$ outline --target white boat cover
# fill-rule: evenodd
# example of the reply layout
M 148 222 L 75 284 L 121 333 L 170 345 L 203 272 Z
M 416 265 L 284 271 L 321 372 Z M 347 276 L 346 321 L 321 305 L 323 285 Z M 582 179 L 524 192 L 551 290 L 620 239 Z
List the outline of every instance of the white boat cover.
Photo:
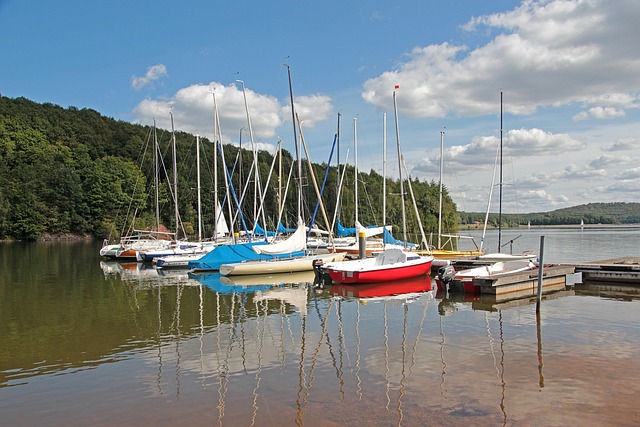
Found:
M 272 255 L 289 253 L 306 250 L 306 228 L 300 217 L 297 230 L 290 236 L 286 239 L 282 241 L 265 245 L 256 245 L 251 248 L 258 254 L 263 254 Z
M 357 221 L 355 223 L 357 235 L 359 236 L 361 232 L 364 232 L 366 237 L 369 237 L 378 235 L 383 233 L 385 227 L 366 227 L 362 226 L 362 224 Z M 391 233 L 392 226 L 386 226 L 386 227 Z

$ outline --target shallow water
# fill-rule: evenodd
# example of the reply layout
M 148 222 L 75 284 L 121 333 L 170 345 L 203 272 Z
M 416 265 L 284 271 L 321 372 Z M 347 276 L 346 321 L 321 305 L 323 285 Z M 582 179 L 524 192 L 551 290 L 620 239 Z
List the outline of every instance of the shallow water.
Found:
M 544 297 L 539 316 L 531 299 L 513 301 L 440 294 L 427 279 L 404 283 L 406 295 L 372 297 L 385 289 L 334 287 L 320 292 L 301 284 L 282 285 L 286 278 L 274 278 L 275 285 L 239 286 L 226 283 L 217 275 L 190 276 L 183 271 L 162 275 L 149 266 L 100 262 L 97 243 L 12 244 L 0 246 L 0 425 L 25 426 L 191 425 L 322 426 L 347 425 L 640 425 L 639 288 L 576 285 Z M 545 230 L 545 260 L 571 262 L 634 255 L 640 245 L 638 228 L 609 229 L 605 239 L 600 230 Z M 524 236 L 514 241 L 514 252 L 529 248 L 515 243 L 527 241 Z M 538 234 L 527 240 L 537 244 Z

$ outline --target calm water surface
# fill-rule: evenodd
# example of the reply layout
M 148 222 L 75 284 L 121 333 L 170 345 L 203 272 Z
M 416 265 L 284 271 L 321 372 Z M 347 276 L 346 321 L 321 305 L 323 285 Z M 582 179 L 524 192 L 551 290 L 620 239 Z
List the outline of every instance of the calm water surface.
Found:
M 185 271 L 161 275 L 149 266 L 101 261 L 98 242 L 38 244 L 0 243 L 0 425 L 22 426 L 201 425 L 239 426 L 446 425 L 615 425 L 640 426 L 640 292 L 637 288 L 576 285 L 546 296 L 539 317 L 531 300 L 502 300 L 440 294 L 427 278 L 403 283 L 404 296 L 385 296 L 385 287 L 351 288 L 338 285 L 320 292 L 306 287 L 309 276 L 292 278 L 303 283 L 283 285 L 287 277 L 262 278 L 263 284 L 229 283 L 215 274 L 189 276 Z M 513 243 L 513 252 L 539 248 L 539 235 L 545 235 L 545 260 L 561 262 L 598 260 L 623 256 L 640 256 L 640 228 L 621 228 L 530 230 L 504 232 L 503 244 L 521 234 Z M 491 252 L 498 241 L 494 232 L 487 239 Z

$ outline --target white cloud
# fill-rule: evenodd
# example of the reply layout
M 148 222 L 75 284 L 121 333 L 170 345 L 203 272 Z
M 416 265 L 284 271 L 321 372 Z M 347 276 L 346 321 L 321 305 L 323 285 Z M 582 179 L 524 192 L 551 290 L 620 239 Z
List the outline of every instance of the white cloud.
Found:
M 284 105 L 274 96 L 261 94 L 247 88 L 245 90 L 251 126 L 249 127 L 242 88 L 232 84 L 226 86 L 216 81 L 206 85 L 192 85 L 179 90 L 170 99 L 145 100 L 139 103 L 134 110 L 138 122 L 144 124 L 151 123 L 155 118 L 159 127 L 170 128 L 170 113 L 173 113 L 176 129 L 196 134 L 205 135 L 209 138 L 213 138 L 213 125 L 214 93 L 219 119 L 223 142 L 228 143 L 239 141 L 241 131 L 243 142 L 249 143 L 252 132 L 254 142 L 257 144 L 276 137 L 278 128 L 291 119 L 290 107 L 286 101 Z M 319 95 L 294 97 L 297 112 L 304 126 L 310 127 L 319 121 L 327 118 L 332 108 L 330 97 Z M 273 150 L 274 146 L 271 142 L 265 149 Z
M 589 162 L 589 166 L 595 169 L 599 169 L 607 167 L 616 167 L 621 165 L 633 163 L 634 162 L 632 158 L 628 156 L 621 156 L 603 155 Z
M 605 119 L 616 118 L 625 116 L 625 111 L 617 108 L 611 107 L 593 107 L 586 111 L 581 112 L 575 115 L 573 119 L 576 121 L 585 120 L 592 118 L 595 119 Z
M 503 136 L 503 153 L 513 158 L 536 157 L 542 155 L 557 155 L 563 153 L 569 153 L 584 148 L 585 144 L 572 138 L 566 134 L 555 134 L 534 128 L 535 129 L 517 129 L 506 132 Z M 473 137 L 471 144 L 450 147 L 445 150 L 445 163 L 450 167 L 465 165 L 469 166 L 478 165 L 490 165 L 494 163 L 498 152 L 499 144 L 499 137 L 491 136 Z M 439 156 L 434 153 L 431 158 L 427 157 L 419 160 L 414 165 L 421 170 L 432 170 L 435 165 L 439 168 Z
M 323 95 L 314 95 L 306 96 L 302 95 L 294 98 L 296 114 L 300 117 L 300 119 L 303 123 L 303 127 L 313 127 L 319 122 L 326 120 L 330 115 L 333 110 L 333 108 L 330 97 Z M 290 104 L 286 104 L 283 108 L 284 115 L 290 124 L 291 114 Z
M 620 180 L 640 180 L 640 167 L 636 167 L 638 168 L 633 168 L 625 170 L 621 172 L 615 176 L 615 179 Z
M 633 138 L 625 138 L 618 140 L 611 144 L 607 145 L 602 148 L 605 151 L 620 151 L 635 150 L 640 149 L 640 138 Z
M 152 66 L 148 68 L 146 74 L 143 76 L 133 76 L 131 80 L 131 84 L 134 89 L 139 90 L 146 86 L 152 82 L 161 78 L 167 75 L 167 71 L 165 65 L 161 64 L 157 64 Z
M 526 0 L 512 11 L 474 18 L 463 27 L 467 32 L 483 28 L 498 34 L 486 44 L 475 48 L 447 43 L 415 48 L 398 67 L 366 82 L 361 96 L 368 102 L 381 108 L 390 109 L 393 86 L 399 83 L 398 108 L 404 114 L 417 117 L 472 116 L 494 113 L 496 109 L 496 93 L 503 87 L 508 94 L 507 111 L 513 114 L 531 114 L 541 107 L 556 107 L 573 104 L 589 105 L 587 111 L 577 115 L 575 119 L 622 117 L 626 108 L 637 108 L 637 91 L 640 86 L 640 58 L 638 54 L 640 39 L 629 35 L 637 33 L 637 23 L 640 19 L 640 3 L 635 1 L 575 0 L 558 0 L 538 1 Z

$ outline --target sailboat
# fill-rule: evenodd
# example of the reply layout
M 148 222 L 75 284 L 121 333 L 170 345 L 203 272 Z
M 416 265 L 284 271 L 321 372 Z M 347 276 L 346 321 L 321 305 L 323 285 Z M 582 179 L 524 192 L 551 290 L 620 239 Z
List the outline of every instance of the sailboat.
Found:
M 404 199 L 404 189 L 402 177 L 402 160 L 400 144 L 396 96 L 396 90 L 393 94 L 396 130 L 396 142 L 398 155 L 403 231 L 404 249 L 392 248 L 385 249 L 375 257 L 327 264 L 325 270 L 334 282 L 343 283 L 370 283 L 402 280 L 428 274 L 434 259 L 432 255 L 423 256 L 407 250 L 406 213 Z
M 361 224 L 358 219 L 358 155 L 357 149 L 358 145 L 357 134 L 357 119 L 354 118 L 353 126 L 354 132 L 354 172 L 355 216 L 355 227 L 349 228 L 343 227 L 338 220 L 337 227 L 337 235 L 343 238 L 336 241 L 333 247 L 333 252 L 341 252 L 353 256 L 358 256 L 360 252 L 358 237 L 363 235 L 366 239 L 365 252 L 367 256 L 377 254 L 388 248 L 392 248 L 405 249 L 404 243 L 396 239 L 391 235 L 392 227 L 387 225 L 379 226 L 370 226 L 366 227 Z M 386 115 L 383 130 L 383 168 L 386 167 Z M 383 188 L 383 223 L 387 222 L 384 217 L 386 208 L 386 190 Z M 352 234 L 357 237 L 344 237 Z M 383 182 L 383 186 L 386 185 L 386 178 Z M 383 176 L 386 176 L 386 172 L 383 172 Z M 382 235 L 382 238 L 374 237 Z M 410 244 L 409 246 L 413 247 L 416 245 Z
M 155 176 L 155 196 L 156 224 L 154 230 L 136 230 L 134 225 L 135 217 L 132 221 L 132 233 L 128 233 L 122 237 L 118 244 L 110 244 L 108 239 L 105 240 L 99 254 L 103 257 L 115 260 L 136 261 L 138 256 L 138 252 L 148 250 L 166 248 L 170 246 L 175 234 L 168 231 L 161 231 L 161 227 L 159 215 L 158 189 L 159 175 L 159 152 L 155 121 L 154 119 L 153 134 L 153 145 Z
M 307 235 L 305 225 L 301 217 L 302 207 L 302 192 L 298 187 L 298 225 L 294 233 L 282 241 L 278 242 L 263 241 L 219 246 L 196 261 L 189 262 L 188 267 L 194 271 L 206 271 L 217 270 L 224 275 L 232 274 L 236 275 L 273 273 L 312 270 L 315 256 L 306 255 L 307 245 Z M 301 157 L 297 139 L 296 123 L 290 69 L 287 65 L 292 109 L 292 120 L 297 157 L 298 176 L 301 177 Z M 330 260 L 342 260 L 343 255 L 332 254 Z M 249 121 L 249 127 L 251 135 L 251 126 Z
M 529 252 L 524 252 L 521 254 L 506 254 L 499 252 L 502 247 L 501 242 L 502 226 L 501 222 L 502 210 L 502 150 L 503 146 L 502 135 L 502 114 L 503 110 L 502 105 L 502 91 L 500 94 L 500 140 L 497 159 L 500 165 L 499 196 L 498 245 L 498 253 L 483 254 L 477 257 L 478 260 L 492 262 L 492 264 L 488 265 L 464 270 L 456 271 L 454 267 L 450 266 L 441 267 L 436 278 L 436 282 L 440 287 L 452 285 L 467 292 L 474 293 L 478 291 L 477 287 L 473 283 L 473 278 L 481 278 L 491 276 L 496 276 L 535 269 L 538 268 L 537 257 L 535 253 Z M 485 220 L 485 232 L 488 219 L 490 202 L 489 204 Z
M 531 251 L 527 251 L 520 254 L 516 254 L 510 253 L 508 254 L 500 252 L 503 246 L 501 241 L 502 237 L 502 220 L 503 178 L 503 93 L 500 91 L 500 136 L 497 156 L 496 160 L 499 165 L 499 202 L 498 225 L 498 232 L 497 253 L 488 253 L 478 256 L 479 260 L 496 262 L 500 262 L 514 260 L 525 260 L 536 257 L 535 253 Z M 491 196 L 492 192 L 490 192 L 489 202 L 485 219 L 485 223 L 483 232 L 483 236 L 480 247 L 481 251 L 483 249 L 484 237 L 486 230 L 491 202 Z M 508 244 L 513 242 L 513 238 Z M 495 168 L 494 175 L 495 177 Z
M 440 131 L 440 172 L 439 195 L 439 205 L 438 226 L 437 247 L 429 252 L 435 257 L 433 265 L 448 265 L 452 259 L 475 257 L 483 255 L 484 251 L 480 250 L 471 236 L 462 236 L 458 235 L 442 234 L 443 193 L 443 177 L 444 155 L 444 131 Z M 467 250 L 457 249 L 460 239 L 470 239 L 476 248 Z M 445 242 L 442 241 L 445 237 Z M 444 249 L 446 247 L 451 249 Z

